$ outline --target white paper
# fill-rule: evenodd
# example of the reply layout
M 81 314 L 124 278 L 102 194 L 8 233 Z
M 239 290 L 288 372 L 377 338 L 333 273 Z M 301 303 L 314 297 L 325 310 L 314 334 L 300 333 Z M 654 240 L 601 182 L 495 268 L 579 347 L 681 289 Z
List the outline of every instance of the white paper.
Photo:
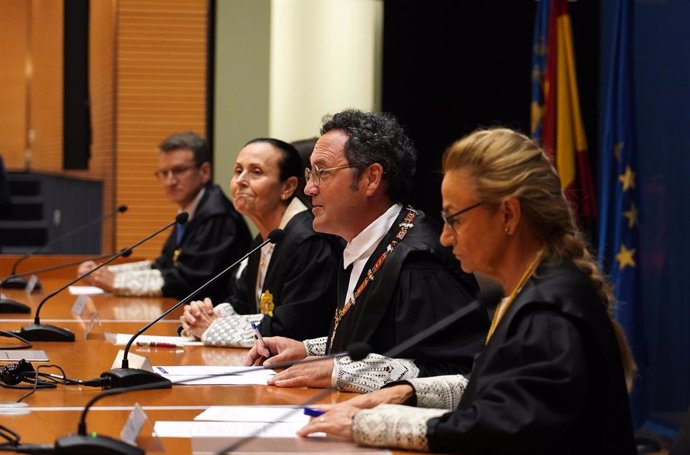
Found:
M 302 407 L 297 408 L 286 406 L 214 406 L 207 409 L 194 418 L 195 421 L 214 421 L 237 422 L 291 422 L 306 425 L 310 417 L 304 414 Z
M 134 342 L 142 342 L 149 343 L 153 342 L 174 344 L 182 346 L 200 346 L 204 344 L 192 337 L 166 336 L 140 335 Z M 126 345 L 134 334 L 121 334 L 123 333 L 112 334 L 108 333 L 105 338 L 116 345 Z
M 266 385 L 269 377 L 276 374 L 274 370 L 257 368 L 248 372 L 238 373 L 247 369 L 249 367 L 241 366 L 154 366 L 154 371 L 174 383 L 180 383 L 180 385 Z M 220 375 L 215 377 L 193 380 L 210 375 Z
M 93 286 L 69 286 L 68 289 L 71 295 L 95 295 L 104 294 L 104 290 L 100 288 Z
M 283 437 L 296 438 L 296 432 L 304 426 L 302 423 L 284 422 L 280 422 L 268 424 L 264 422 L 237 422 L 230 425 L 226 422 L 190 421 L 185 422 L 175 421 L 159 421 L 155 423 L 154 430 L 159 437 L 179 438 L 204 437 L 246 437 L 255 435 L 258 431 L 257 437 Z

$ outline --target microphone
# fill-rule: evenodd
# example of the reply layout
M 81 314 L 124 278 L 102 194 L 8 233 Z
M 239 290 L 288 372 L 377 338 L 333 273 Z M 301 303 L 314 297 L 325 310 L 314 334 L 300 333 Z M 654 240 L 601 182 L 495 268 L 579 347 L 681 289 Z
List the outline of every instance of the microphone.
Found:
M 171 387 L 171 382 L 154 373 L 140 369 L 129 368 L 128 354 L 132 344 L 143 333 L 166 316 L 184 304 L 188 303 L 191 299 L 221 276 L 236 266 L 252 254 L 259 250 L 268 243 L 277 243 L 285 236 L 284 231 L 280 229 L 275 229 L 268 234 L 267 239 L 247 253 L 242 257 L 227 267 L 197 289 L 181 300 L 151 322 L 136 332 L 130 339 L 124 349 L 121 368 L 115 369 L 102 373 L 101 377 L 110 379 L 110 383 L 109 387 L 116 388 L 127 387 L 145 384 L 149 384 L 158 383 L 160 388 L 167 388 Z
M 16 260 L 12 268 L 11 275 L 3 286 L 8 289 L 20 289 L 25 288 L 28 281 L 22 278 L 23 275 L 17 275 L 16 271 L 19 265 L 20 264 L 31 256 L 36 254 L 81 231 L 95 224 L 100 223 L 111 217 L 115 216 L 118 213 L 123 213 L 127 211 L 128 207 L 125 205 L 120 205 L 114 210 L 106 214 L 88 222 L 75 229 L 68 232 L 54 239 L 42 246 L 36 249 L 26 253 Z M 41 287 L 40 283 L 37 283 L 34 289 L 39 290 Z M 30 311 L 21 311 L 25 313 Z
M 65 342 L 74 341 L 74 334 L 68 330 L 49 325 L 42 325 L 40 322 L 40 311 L 44 304 L 51 298 L 68 287 L 93 273 L 103 267 L 109 264 L 120 257 L 126 257 L 131 255 L 133 249 L 164 231 L 177 223 L 184 224 L 188 220 L 189 216 L 185 211 L 177 215 L 175 220 L 139 241 L 129 247 L 123 249 L 104 262 L 98 265 L 89 271 L 72 280 L 42 299 L 37 308 L 34 320 L 34 324 L 22 327 L 16 334 L 29 341 L 56 341 Z
M 433 324 L 410 338 L 388 350 L 382 355 L 386 357 L 398 357 L 408 349 L 445 328 L 451 325 L 458 320 L 475 310 L 477 306 L 491 307 L 497 304 L 503 296 L 503 288 L 497 283 L 492 282 L 479 291 L 474 302 L 467 305 Z
M 35 274 L 40 274 L 80 264 L 84 259 L 80 259 L 78 260 L 65 263 L 49 267 L 26 272 L 24 272 L 6 277 L 0 282 L 0 291 L 8 281 L 18 277 L 23 277 Z M 0 299 L 0 313 L 30 313 L 31 309 L 28 305 L 11 299 Z M 92 258 L 89 260 L 96 261 L 108 258 L 114 253 L 107 254 Z
M 56 440 L 55 445 L 55 454 L 93 453 L 100 453 L 130 455 L 144 454 L 143 450 L 127 443 L 107 436 L 98 435 L 94 433 L 88 434 L 86 426 L 86 417 L 89 410 L 96 402 L 106 397 L 129 392 L 148 390 L 171 387 L 171 382 L 157 375 L 158 382 L 147 383 L 115 388 L 101 392 L 87 402 L 81 415 L 77 434 L 70 435 Z M 370 350 L 369 346 L 364 343 L 352 343 L 345 352 L 314 358 L 285 362 L 273 365 L 269 368 L 286 368 L 290 366 L 321 361 L 332 358 L 349 355 L 351 359 L 356 361 L 361 360 L 369 354 Z M 269 369 L 260 365 L 259 367 L 249 367 L 231 372 L 214 374 L 180 380 L 175 384 L 182 384 L 198 380 L 224 376 L 231 376 L 258 370 Z M 315 401 L 321 398 L 324 392 L 331 392 L 329 388 L 315 396 L 309 401 Z

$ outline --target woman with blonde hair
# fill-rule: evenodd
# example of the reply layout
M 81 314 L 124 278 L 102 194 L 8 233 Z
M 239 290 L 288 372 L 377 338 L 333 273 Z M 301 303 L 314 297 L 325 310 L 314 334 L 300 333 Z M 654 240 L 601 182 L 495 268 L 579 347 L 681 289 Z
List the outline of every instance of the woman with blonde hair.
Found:
M 574 223 L 557 174 L 538 145 L 529 138 L 510 129 L 479 130 L 454 143 L 444 154 L 444 177 L 442 186 L 444 229 L 441 235 L 442 244 L 451 246 L 464 271 L 483 273 L 501 283 L 506 295 L 496 309 L 483 352 L 476 361 L 469 380 L 461 376 L 443 376 L 409 380 L 335 406 L 299 432 L 302 436 L 321 431 L 362 444 L 438 452 L 509 454 L 635 454 L 626 385 L 631 383 L 635 368 L 624 334 L 612 315 L 613 298 L 610 285 L 605 282 Z M 400 404 L 417 405 L 417 410 Z

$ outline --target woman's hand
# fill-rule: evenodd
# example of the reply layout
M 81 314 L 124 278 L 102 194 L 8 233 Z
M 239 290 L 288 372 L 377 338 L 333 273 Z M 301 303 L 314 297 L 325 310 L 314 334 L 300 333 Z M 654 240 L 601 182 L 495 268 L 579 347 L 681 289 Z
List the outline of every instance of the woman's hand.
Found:
M 256 343 L 249 351 L 244 360 L 244 365 L 252 365 L 256 364 L 265 358 L 264 366 L 270 367 L 272 365 L 278 363 L 302 359 L 307 356 L 306 349 L 303 343 L 289 338 L 281 337 L 267 337 L 263 339 L 265 346 L 258 346 L 262 343 Z
M 353 441 L 352 430 L 352 424 L 354 416 L 362 409 L 350 404 L 351 400 L 332 407 L 324 414 L 318 417 L 312 418 L 309 423 L 297 432 L 298 436 L 305 437 L 313 433 L 321 432 L 325 433 L 329 436 L 348 441 Z
M 206 298 L 202 301 L 193 301 L 184 307 L 184 312 L 180 317 L 180 321 L 185 332 L 199 339 L 210 326 L 214 320 L 218 318 L 218 314 L 214 310 L 213 304 L 210 298 Z

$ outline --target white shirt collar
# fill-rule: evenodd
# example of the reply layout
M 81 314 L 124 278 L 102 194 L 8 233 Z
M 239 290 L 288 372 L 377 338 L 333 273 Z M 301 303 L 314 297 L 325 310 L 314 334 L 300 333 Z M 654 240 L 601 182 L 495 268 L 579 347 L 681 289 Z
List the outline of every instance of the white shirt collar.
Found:
M 364 257 L 368 258 L 376 248 L 381 240 L 386 234 L 394 222 L 403 206 L 399 203 L 393 205 L 350 241 L 346 246 L 343 252 L 343 265 L 345 269 L 357 260 Z
M 290 203 L 287 207 L 283 215 L 279 224 L 279 229 L 284 229 L 285 227 L 294 216 L 302 212 L 307 210 L 307 207 L 303 204 L 299 198 L 294 197 Z
M 197 195 L 190 204 L 183 208 L 178 210 L 178 213 L 185 212 L 189 213 L 189 217 L 187 222 L 191 221 L 194 215 L 199 203 L 205 192 L 205 187 L 202 187 Z

